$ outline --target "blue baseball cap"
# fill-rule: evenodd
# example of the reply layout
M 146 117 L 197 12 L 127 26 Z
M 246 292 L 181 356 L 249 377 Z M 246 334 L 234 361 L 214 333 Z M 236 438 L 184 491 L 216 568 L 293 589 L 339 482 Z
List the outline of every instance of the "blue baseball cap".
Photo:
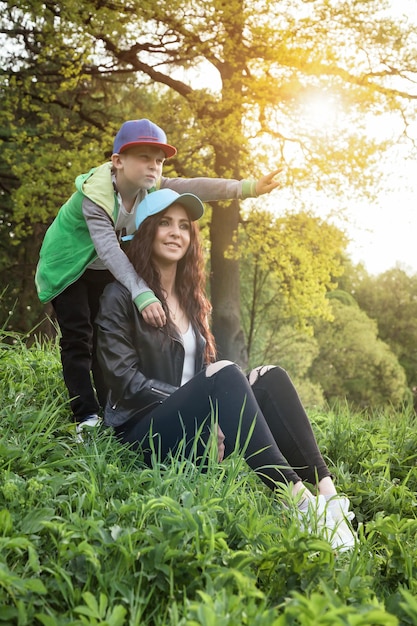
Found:
M 130 120 L 124 123 L 119 130 L 115 138 L 113 148 L 113 154 L 119 154 L 131 147 L 138 145 L 149 145 L 159 147 L 165 154 L 167 158 L 174 156 L 177 152 L 176 148 L 168 144 L 165 132 L 159 127 L 148 119 L 141 119 L 139 120 Z
M 147 194 L 136 209 L 135 224 L 137 230 L 145 219 L 150 216 L 157 214 L 165 210 L 170 206 L 177 203 L 185 208 L 191 221 L 195 221 L 202 217 L 204 213 L 204 206 L 202 202 L 196 195 L 189 193 L 179 194 L 171 189 L 161 189 Z M 134 234 L 122 237 L 123 242 L 133 239 Z

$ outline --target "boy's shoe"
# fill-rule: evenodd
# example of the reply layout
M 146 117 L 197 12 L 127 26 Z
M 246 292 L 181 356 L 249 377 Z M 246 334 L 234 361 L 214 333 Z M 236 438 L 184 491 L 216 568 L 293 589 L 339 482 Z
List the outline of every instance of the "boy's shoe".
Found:
M 339 552 L 345 552 L 354 548 L 358 540 L 356 534 L 350 524 L 351 520 L 355 517 L 354 511 L 349 511 L 350 502 L 346 496 L 340 496 L 338 495 L 331 498 L 327 501 L 327 509 L 331 516 L 334 522 L 334 534 L 331 540 L 332 545 L 337 548 Z
M 99 427 L 102 422 L 102 418 L 95 414 L 88 416 L 76 425 L 76 441 L 80 443 L 84 441 L 83 431 L 86 432 L 93 428 Z

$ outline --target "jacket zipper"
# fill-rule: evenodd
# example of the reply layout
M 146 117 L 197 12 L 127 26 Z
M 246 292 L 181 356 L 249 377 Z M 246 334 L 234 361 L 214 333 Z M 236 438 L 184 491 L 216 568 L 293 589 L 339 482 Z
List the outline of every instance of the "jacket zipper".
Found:
M 155 392 L 166 397 L 170 397 L 168 396 L 172 395 L 159 389 L 157 389 L 153 387 L 151 387 L 151 391 Z

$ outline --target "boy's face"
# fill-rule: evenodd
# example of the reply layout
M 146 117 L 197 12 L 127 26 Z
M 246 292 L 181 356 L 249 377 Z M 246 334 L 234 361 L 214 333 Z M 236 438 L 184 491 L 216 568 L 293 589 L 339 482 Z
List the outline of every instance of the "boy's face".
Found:
M 116 171 L 116 176 L 118 184 L 127 185 L 138 190 L 143 189 L 147 190 L 153 187 L 161 175 L 164 161 L 166 157 L 164 152 L 156 146 L 140 145 L 129 148 L 121 154 L 112 154 L 112 160 L 113 166 Z

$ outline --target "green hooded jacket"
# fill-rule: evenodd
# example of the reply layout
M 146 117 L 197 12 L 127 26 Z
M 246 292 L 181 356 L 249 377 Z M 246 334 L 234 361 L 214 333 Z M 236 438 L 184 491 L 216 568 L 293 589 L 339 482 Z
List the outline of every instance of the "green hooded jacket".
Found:
M 76 178 L 75 185 L 77 190 L 60 209 L 56 217 L 46 232 L 41 249 L 35 277 L 35 282 L 39 298 L 42 303 L 47 303 L 58 295 L 67 287 L 78 279 L 84 272 L 88 265 L 96 259 L 97 255 L 82 210 L 83 200 L 85 196 L 105 210 L 115 224 L 118 212 L 118 203 L 111 176 L 111 163 L 109 162 L 92 169 L 87 173 L 80 175 Z

